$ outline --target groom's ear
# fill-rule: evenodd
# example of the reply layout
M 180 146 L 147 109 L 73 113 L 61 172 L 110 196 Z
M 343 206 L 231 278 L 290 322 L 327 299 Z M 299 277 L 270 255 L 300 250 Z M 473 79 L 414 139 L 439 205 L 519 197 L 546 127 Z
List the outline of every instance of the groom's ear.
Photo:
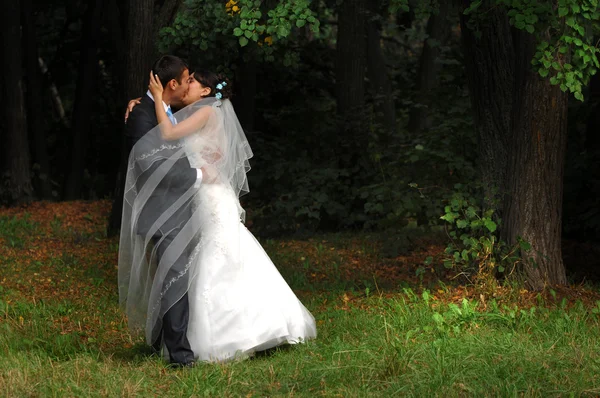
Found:
M 176 89 L 178 83 L 177 83 L 176 79 L 172 79 L 166 83 L 165 88 L 167 88 L 167 87 L 173 90 Z

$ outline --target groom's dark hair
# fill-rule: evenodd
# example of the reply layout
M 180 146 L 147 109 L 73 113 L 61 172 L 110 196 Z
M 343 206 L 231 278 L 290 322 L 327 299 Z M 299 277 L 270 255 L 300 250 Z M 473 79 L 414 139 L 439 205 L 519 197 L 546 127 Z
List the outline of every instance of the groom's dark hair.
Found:
M 155 62 L 152 68 L 153 73 L 157 75 L 160 79 L 163 85 L 175 78 L 181 85 L 181 78 L 184 71 L 189 68 L 188 64 L 182 59 L 176 56 L 170 55 L 163 55 Z

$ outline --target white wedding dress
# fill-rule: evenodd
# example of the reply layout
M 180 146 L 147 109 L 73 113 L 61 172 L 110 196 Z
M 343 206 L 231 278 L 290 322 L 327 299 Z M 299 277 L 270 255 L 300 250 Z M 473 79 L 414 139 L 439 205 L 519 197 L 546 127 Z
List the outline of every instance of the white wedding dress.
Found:
M 204 361 L 227 361 L 282 344 L 296 344 L 316 337 L 315 319 L 296 297 L 264 250 L 255 238 L 239 220 L 238 198 L 228 185 L 203 183 L 196 197 L 196 208 L 202 235 L 201 243 L 191 256 L 194 277 L 191 281 L 188 294 L 189 308 L 188 340 L 197 360 Z

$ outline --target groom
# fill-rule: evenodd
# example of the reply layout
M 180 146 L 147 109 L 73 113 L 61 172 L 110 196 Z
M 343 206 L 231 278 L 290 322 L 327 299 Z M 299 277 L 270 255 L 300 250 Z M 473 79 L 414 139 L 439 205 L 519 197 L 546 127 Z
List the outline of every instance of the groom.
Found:
M 155 109 L 155 101 L 162 101 L 166 112 L 172 122 L 176 123 L 171 110 L 171 105 L 181 107 L 182 100 L 187 93 L 188 87 L 189 70 L 187 64 L 180 58 L 166 54 L 156 61 L 152 69 L 164 85 L 163 99 L 153 97 L 149 90 L 142 98 L 140 102 L 130 114 L 126 127 L 126 139 L 129 153 L 138 140 L 158 124 Z M 165 177 L 163 187 L 159 185 L 143 207 L 136 226 L 138 235 L 146 236 L 158 217 L 168 209 L 171 204 L 193 185 L 201 183 L 202 171 L 192 168 L 185 157 L 177 161 Z M 161 330 L 154 330 L 152 336 L 158 336 L 156 341 L 150 342 L 155 349 L 159 350 L 163 342 L 168 350 L 171 364 L 178 367 L 189 367 L 194 365 L 194 356 L 187 338 L 189 312 L 188 293 L 174 303 L 163 300 L 160 305 L 169 308 L 163 316 Z M 175 238 L 190 215 L 189 206 L 184 206 L 161 225 L 152 237 L 156 245 L 157 262 L 159 263 L 169 245 Z M 169 270 L 169 274 L 177 275 L 185 268 L 186 258 L 185 253 L 175 261 Z M 142 175 L 148 177 L 158 165 L 157 164 Z M 187 279 L 179 282 L 187 284 Z M 157 326 L 161 327 L 160 319 Z

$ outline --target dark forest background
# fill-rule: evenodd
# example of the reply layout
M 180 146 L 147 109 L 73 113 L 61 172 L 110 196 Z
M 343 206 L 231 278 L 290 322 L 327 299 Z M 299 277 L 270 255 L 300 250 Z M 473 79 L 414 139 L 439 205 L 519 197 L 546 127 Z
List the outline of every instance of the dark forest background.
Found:
M 384 232 L 391 252 L 405 250 L 415 237 L 447 231 L 450 241 L 444 262 L 447 267 L 462 267 L 476 275 L 500 275 L 517 266 L 533 288 L 568 283 L 562 250 L 565 239 L 595 246 L 600 232 L 600 79 L 597 74 L 598 0 L 507 1 L 267 0 L 262 1 L 166 0 L 17 0 L 3 6 L 0 140 L 2 154 L 0 196 L 2 204 L 12 206 L 35 200 L 56 201 L 110 199 L 116 201 L 108 232 L 117 233 L 119 222 L 123 152 L 124 112 L 128 100 L 145 94 L 149 67 L 159 54 L 172 53 L 187 59 L 192 67 L 203 67 L 227 74 L 234 83 L 234 105 L 254 151 L 249 195 L 243 198 L 253 232 L 262 236 L 346 230 Z

